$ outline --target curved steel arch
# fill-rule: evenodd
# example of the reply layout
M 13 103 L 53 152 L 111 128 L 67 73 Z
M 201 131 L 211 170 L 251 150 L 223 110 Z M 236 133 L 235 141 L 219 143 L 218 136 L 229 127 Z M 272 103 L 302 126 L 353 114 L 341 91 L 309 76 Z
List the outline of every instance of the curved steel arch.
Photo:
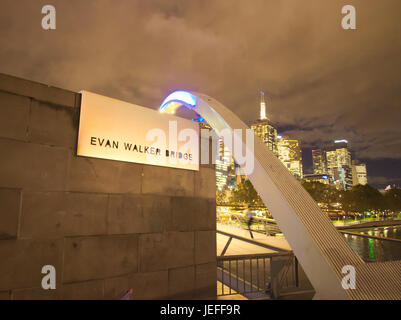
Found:
M 394 282 L 385 277 L 379 276 L 392 270 L 396 270 L 396 277 L 401 272 L 400 264 L 383 263 L 367 264 L 355 253 L 325 214 L 321 210 L 309 194 L 274 154 L 267 147 L 258 137 L 254 142 L 254 172 L 248 175 L 250 180 L 282 231 L 316 291 L 315 298 L 320 299 L 378 299 L 382 298 L 397 299 L 401 297 L 400 286 L 400 280 Z M 175 102 L 172 108 L 176 108 L 178 103 L 182 104 L 200 114 L 212 128 L 220 131 L 224 129 L 250 129 L 247 125 L 236 116 L 233 112 L 216 100 L 202 93 L 179 91 L 183 95 L 179 97 L 174 92 L 165 99 L 160 107 L 160 111 L 169 110 L 169 102 Z M 342 286 L 342 280 L 344 276 L 341 269 L 348 264 L 356 268 L 357 288 L 345 290 Z M 372 272 L 379 277 L 376 281 L 385 283 L 371 285 Z M 242 143 L 247 144 L 242 135 Z

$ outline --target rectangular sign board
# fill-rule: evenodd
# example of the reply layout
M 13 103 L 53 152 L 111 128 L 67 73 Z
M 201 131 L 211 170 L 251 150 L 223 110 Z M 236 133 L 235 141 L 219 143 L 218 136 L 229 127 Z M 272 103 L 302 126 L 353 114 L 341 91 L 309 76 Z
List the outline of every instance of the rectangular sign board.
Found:
M 78 156 L 83 156 L 106 159 L 169 167 L 192 170 L 199 170 L 199 127 L 198 123 L 172 115 L 158 112 L 158 111 L 99 95 L 86 91 L 82 91 L 77 153 Z

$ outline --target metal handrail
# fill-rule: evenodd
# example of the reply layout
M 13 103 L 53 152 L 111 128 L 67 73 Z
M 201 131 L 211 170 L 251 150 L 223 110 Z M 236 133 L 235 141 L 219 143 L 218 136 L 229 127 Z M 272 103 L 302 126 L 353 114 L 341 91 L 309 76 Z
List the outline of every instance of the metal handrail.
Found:
M 221 292 L 218 292 L 218 296 L 241 294 L 251 299 L 258 298 L 278 298 L 282 289 L 299 289 L 299 281 L 297 260 L 292 252 L 273 252 L 275 253 L 254 254 L 223 256 L 217 256 L 217 262 L 218 280 L 222 283 Z M 280 273 L 275 276 L 279 278 L 273 278 L 270 271 L 272 267 L 271 265 L 272 261 L 275 257 L 289 257 Z M 274 281 L 279 285 L 272 287 L 272 281 Z
M 280 252 L 292 252 L 291 250 L 287 250 L 277 247 L 259 242 L 255 240 L 253 240 L 240 236 L 225 232 L 220 230 L 216 230 L 217 233 L 236 239 L 253 244 L 267 249 L 274 250 Z
M 282 249 L 240 236 L 219 230 L 215 231 L 229 238 L 220 256 L 217 257 L 218 276 L 222 285 L 222 291 L 220 295 L 242 294 L 251 298 L 266 298 L 277 297 L 280 291 L 283 287 L 290 288 L 299 288 L 298 263 L 292 251 Z M 245 254 L 224 256 L 232 239 L 235 239 L 247 242 L 251 244 L 277 251 L 275 252 L 256 254 Z M 278 275 L 274 276 L 279 278 L 271 279 L 271 275 L 270 271 L 273 258 L 288 257 L 288 258 Z M 289 276 L 288 271 L 293 268 L 294 279 L 289 280 Z M 272 280 L 275 280 L 278 285 L 271 289 Z M 292 286 L 288 285 L 290 281 L 294 282 Z M 271 296 L 266 294 L 271 291 Z M 286 279 L 286 285 L 283 283 Z M 225 292 L 226 287 L 229 289 Z

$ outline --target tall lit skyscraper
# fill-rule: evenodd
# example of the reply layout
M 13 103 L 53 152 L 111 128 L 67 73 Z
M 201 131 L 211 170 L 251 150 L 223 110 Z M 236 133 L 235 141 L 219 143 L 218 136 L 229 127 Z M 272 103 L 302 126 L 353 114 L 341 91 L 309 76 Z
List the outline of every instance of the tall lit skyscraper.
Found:
M 364 163 L 362 163 L 357 160 L 353 160 L 352 163 L 352 173 L 353 185 L 365 185 L 368 183 L 367 176 L 366 164 Z
M 219 190 L 222 190 L 226 186 L 230 188 L 235 181 L 235 172 L 234 161 L 230 150 L 226 147 L 224 145 L 223 139 L 219 139 L 219 156 L 216 160 L 215 166 L 216 170 L 216 185 Z
M 327 174 L 327 166 L 326 155 L 326 151 L 321 149 L 316 149 L 312 150 L 313 170 L 314 175 L 319 174 Z
M 255 122 L 251 124 L 251 129 L 253 129 L 255 133 L 268 147 L 276 156 L 278 155 L 277 142 L 277 131 L 276 127 L 272 124 L 267 116 L 266 111 L 266 106 L 264 98 L 264 94 L 265 93 L 261 92 L 260 113 L 260 119 L 256 120 Z
M 278 156 L 281 161 L 294 176 L 298 179 L 303 179 L 302 156 L 301 146 L 299 141 L 295 139 L 290 139 L 286 136 L 279 136 L 277 140 L 278 152 Z
M 264 98 L 264 93 L 265 92 L 261 91 L 261 95 L 260 110 L 260 120 L 265 120 L 267 119 L 266 114 L 266 106 Z
M 327 165 L 327 170 L 328 174 L 334 177 L 334 182 L 337 188 L 346 190 L 352 188 L 352 174 L 351 159 L 351 155 L 348 149 L 348 141 L 344 140 L 335 140 L 334 145 L 328 148 L 326 153 Z

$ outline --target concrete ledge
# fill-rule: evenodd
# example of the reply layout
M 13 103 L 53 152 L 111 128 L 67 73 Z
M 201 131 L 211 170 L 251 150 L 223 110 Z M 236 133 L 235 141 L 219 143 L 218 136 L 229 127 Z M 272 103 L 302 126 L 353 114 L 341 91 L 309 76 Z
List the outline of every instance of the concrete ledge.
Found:
M 76 150 L 76 145 L 78 133 L 78 113 L 79 109 L 45 103 L 34 100 L 32 100 L 29 122 L 28 133 L 28 140 L 36 143 L 47 144 L 65 147 Z
M 25 141 L 27 140 L 27 132 L 31 99 L 25 97 L 3 92 L 0 91 L 0 137 L 8 138 Z
M 0 91 L 3 91 L 19 95 L 33 98 L 40 101 L 71 107 L 77 107 L 78 105 L 79 99 L 77 99 L 78 93 L 76 93 L 62 89 L 20 78 L 0 73 Z

